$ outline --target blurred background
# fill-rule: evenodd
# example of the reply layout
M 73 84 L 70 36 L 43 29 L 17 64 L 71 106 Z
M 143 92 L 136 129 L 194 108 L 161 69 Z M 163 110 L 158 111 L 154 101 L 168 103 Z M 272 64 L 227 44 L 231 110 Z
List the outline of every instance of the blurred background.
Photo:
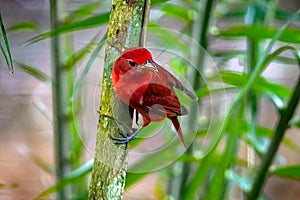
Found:
M 33 199 L 55 183 L 55 141 L 53 133 L 52 91 L 50 82 L 53 54 L 51 56 L 50 35 L 40 35 L 50 31 L 50 3 L 45 0 L 0 0 L 0 10 L 7 34 L 14 63 L 14 74 L 10 73 L 3 58 L 0 62 L 0 199 Z M 76 28 L 58 33 L 67 35 L 64 41 L 67 47 L 63 51 L 62 60 L 69 69 L 62 83 L 66 87 L 67 97 L 72 96 L 72 92 L 82 80 L 79 92 L 65 108 L 72 118 L 67 122 L 70 133 L 70 148 L 66 154 L 69 158 L 68 167 L 71 171 L 80 167 L 93 158 L 97 131 L 98 113 L 101 90 L 101 79 L 104 55 L 104 49 L 96 50 L 107 30 L 107 13 L 110 9 L 110 1 L 87 1 L 72 0 L 64 1 L 61 14 L 58 18 L 63 19 L 62 27 L 67 30 L 69 24 L 76 24 Z M 247 67 L 249 60 L 245 58 L 254 47 L 255 60 L 258 60 L 266 45 L 265 41 L 272 39 L 272 34 L 258 32 L 254 30 L 273 30 L 265 29 L 254 29 L 252 34 L 262 38 L 249 38 L 239 29 L 234 27 L 250 24 L 258 24 L 264 27 L 280 27 L 300 8 L 300 2 L 296 0 L 280 1 L 263 0 L 265 1 L 222 0 L 214 2 L 207 34 L 206 49 L 217 67 L 221 70 L 230 70 L 236 72 L 252 72 Z M 263 77 L 275 85 L 262 91 L 254 91 L 255 96 L 255 111 L 251 111 L 252 107 L 245 107 L 245 119 L 250 125 L 254 123 L 252 119 L 255 114 L 255 128 L 259 127 L 270 135 L 258 134 L 257 141 L 241 136 L 241 144 L 238 148 L 239 155 L 234 155 L 237 161 L 234 174 L 226 167 L 227 192 L 221 191 L 227 199 L 242 199 L 242 192 L 248 189 L 252 174 L 246 170 L 249 165 L 256 165 L 264 152 L 279 118 L 278 111 L 281 107 L 263 95 L 278 91 L 278 98 L 285 104 L 297 79 L 298 72 L 296 60 L 289 54 L 283 53 L 263 73 Z M 124 199 L 173 199 L 177 199 L 185 193 L 184 187 L 192 186 L 192 178 L 185 174 L 185 183 L 181 183 L 181 194 L 174 194 L 177 182 L 182 180 L 177 173 L 186 163 L 191 164 L 190 171 L 196 172 L 202 160 L 192 154 L 169 167 L 149 174 L 141 180 L 136 180 L 125 192 Z M 169 1 L 153 1 L 150 16 L 150 25 L 178 31 L 192 38 L 201 28 L 200 20 L 206 10 L 205 1 L 187 0 L 171 0 Z M 273 166 L 300 166 L 300 151 L 299 112 L 297 112 L 292 127 L 286 133 L 286 140 L 282 144 Z M 291 199 L 300 199 L 300 189 L 299 176 L 285 178 L 275 174 L 266 181 L 263 198 L 272 200 Z M 292 26 L 290 35 L 286 35 L 277 42 L 273 49 L 289 44 L 299 50 L 299 15 Z M 89 168 L 82 176 L 70 183 L 81 189 L 71 195 L 69 199 L 86 199 L 87 195 Z M 210 178 L 203 178 L 202 187 L 197 183 L 199 188 L 194 199 L 204 199 L 209 197 L 201 196 L 213 182 L 211 182 L 214 176 L 212 171 L 206 171 L 212 174 Z M 76 22 L 82 22 L 95 16 L 99 16 L 101 24 L 85 25 L 81 28 Z M 229 104 L 236 93 L 239 83 L 224 82 L 235 88 L 229 91 L 226 100 Z M 175 71 L 182 62 L 172 59 L 168 65 Z M 177 48 L 176 44 L 172 44 L 165 40 L 167 49 Z M 220 146 L 220 153 L 216 154 L 219 161 L 224 154 Z M 218 164 L 213 163 L 211 167 L 215 170 Z M 49 195 L 48 199 L 55 199 L 55 195 Z M 252 132 L 247 129 L 239 132 Z M 86 69 L 88 72 L 83 78 Z

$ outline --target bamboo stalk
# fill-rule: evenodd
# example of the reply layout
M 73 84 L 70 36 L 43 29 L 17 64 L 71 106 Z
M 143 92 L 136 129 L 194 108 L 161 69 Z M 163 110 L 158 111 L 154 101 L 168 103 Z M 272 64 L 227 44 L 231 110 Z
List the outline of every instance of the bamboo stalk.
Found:
M 193 29 L 197 29 L 194 32 L 193 38 L 199 43 L 199 47 L 200 48 L 195 51 L 199 54 L 196 59 L 196 64 L 198 72 L 194 74 L 193 81 L 193 86 L 194 90 L 200 89 L 202 85 L 200 76 L 204 69 L 203 69 L 205 61 L 205 54 L 202 49 L 207 50 L 209 42 L 208 32 L 211 19 L 214 1 L 215 0 L 206 0 L 204 6 L 205 4 L 204 12 L 202 18 L 199 14 L 199 19 L 201 18 L 201 20 L 197 20 L 194 23 Z M 184 163 L 182 166 L 182 171 L 180 183 L 180 197 L 183 198 L 186 193 L 187 189 L 186 188 L 186 183 L 187 183 L 190 176 L 189 175 L 192 169 L 192 167 L 190 163 Z M 194 111 L 193 110 L 191 114 L 190 112 L 190 118 L 189 123 L 196 123 L 192 120 L 195 115 Z M 186 153 L 188 154 L 192 154 L 194 149 L 193 148 L 193 143 L 188 149 Z M 201 100 L 198 100 L 199 105 L 201 105 Z
M 53 114 L 54 118 L 53 121 L 55 140 L 55 146 L 56 170 L 57 182 L 67 176 L 67 167 L 66 163 L 67 157 L 66 152 L 67 154 L 67 149 L 66 140 L 67 134 L 65 134 L 66 126 L 65 120 L 64 105 L 63 78 L 63 68 L 61 60 L 61 56 L 60 41 L 59 36 L 53 36 L 51 39 L 52 68 L 52 82 L 53 104 Z M 51 28 L 52 30 L 56 29 L 59 25 L 58 12 L 58 4 L 57 0 L 50 0 L 50 14 Z M 57 199 L 66 199 L 67 195 L 66 189 L 62 189 L 57 192 Z
M 288 126 L 288 124 L 296 109 L 299 102 L 300 94 L 300 77 L 299 75 L 298 80 L 291 98 L 287 107 L 283 113 L 278 123 L 273 137 L 266 153 L 263 157 L 262 162 L 257 174 L 256 175 L 251 191 L 248 193 L 247 198 L 249 200 L 253 200 L 257 199 L 261 191 L 266 178 L 268 173 L 269 168 L 280 145 L 285 132 Z

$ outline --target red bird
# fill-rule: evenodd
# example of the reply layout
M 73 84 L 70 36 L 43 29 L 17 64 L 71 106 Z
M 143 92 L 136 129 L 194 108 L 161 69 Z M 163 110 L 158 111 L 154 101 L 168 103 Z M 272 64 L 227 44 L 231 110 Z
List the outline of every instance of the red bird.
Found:
M 114 89 L 116 93 L 122 101 L 139 112 L 143 118 L 143 124 L 142 128 L 146 126 L 151 122 L 157 122 L 162 120 L 167 117 L 171 120 L 177 132 L 182 143 L 186 147 L 180 125 L 177 117 L 188 113 L 186 108 L 182 105 L 181 105 L 173 88 L 177 88 L 185 92 L 191 99 L 196 99 L 195 95 L 186 88 L 170 73 L 162 67 L 153 61 L 151 53 L 145 48 L 137 47 L 126 49 L 115 62 L 112 72 L 112 80 Z M 118 141 L 118 143 L 126 143 L 135 137 L 140 129 L 137 130 L 137 131 L 127 137 L 121 138 L 112 138 Z

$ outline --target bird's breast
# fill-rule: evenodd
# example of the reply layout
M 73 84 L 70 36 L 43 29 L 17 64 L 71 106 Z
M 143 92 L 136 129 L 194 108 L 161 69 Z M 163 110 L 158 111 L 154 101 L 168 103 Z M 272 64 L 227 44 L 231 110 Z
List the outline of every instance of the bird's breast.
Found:
M 139 105 L 137 104 L 141 105 L 143 101 L 143 96 L 149 85 L 152 76 L 151 73 L 147 73 L 132 69 L 125 74 L 119 77 L 118 81 L 114 84 L 114 88 L 117 94 L 123 102 L 127 104 L 132 106 L 132 104 Z

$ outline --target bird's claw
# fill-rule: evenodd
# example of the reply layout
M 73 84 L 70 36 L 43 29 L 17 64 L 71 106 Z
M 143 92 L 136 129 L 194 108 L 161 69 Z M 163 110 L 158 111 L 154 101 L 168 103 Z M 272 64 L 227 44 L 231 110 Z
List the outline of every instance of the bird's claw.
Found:
M 120 135 L 124 136 L 126 137 L 120 137 L 120 138 L 112 136 L 113 135 L 110 135 L 111 139 L 115 141 L 115 144 L 123 144 L 127 143 L 132 140 L 136 138 L 136 135 L 132 135 L 126 136 L 123 134 Z
M 137 130 L 132 130 L 131 133 L 133 134 L 127 135 L 129 134 L 125 134 L 121 132 L 119 133 L 124 137 L 116 137 L 112 135 L 110 135 L 110 138 L 115 141 L 115 144 L 123 144 L 127 143 L 136 138 L 136 136 L 139 131 Z

